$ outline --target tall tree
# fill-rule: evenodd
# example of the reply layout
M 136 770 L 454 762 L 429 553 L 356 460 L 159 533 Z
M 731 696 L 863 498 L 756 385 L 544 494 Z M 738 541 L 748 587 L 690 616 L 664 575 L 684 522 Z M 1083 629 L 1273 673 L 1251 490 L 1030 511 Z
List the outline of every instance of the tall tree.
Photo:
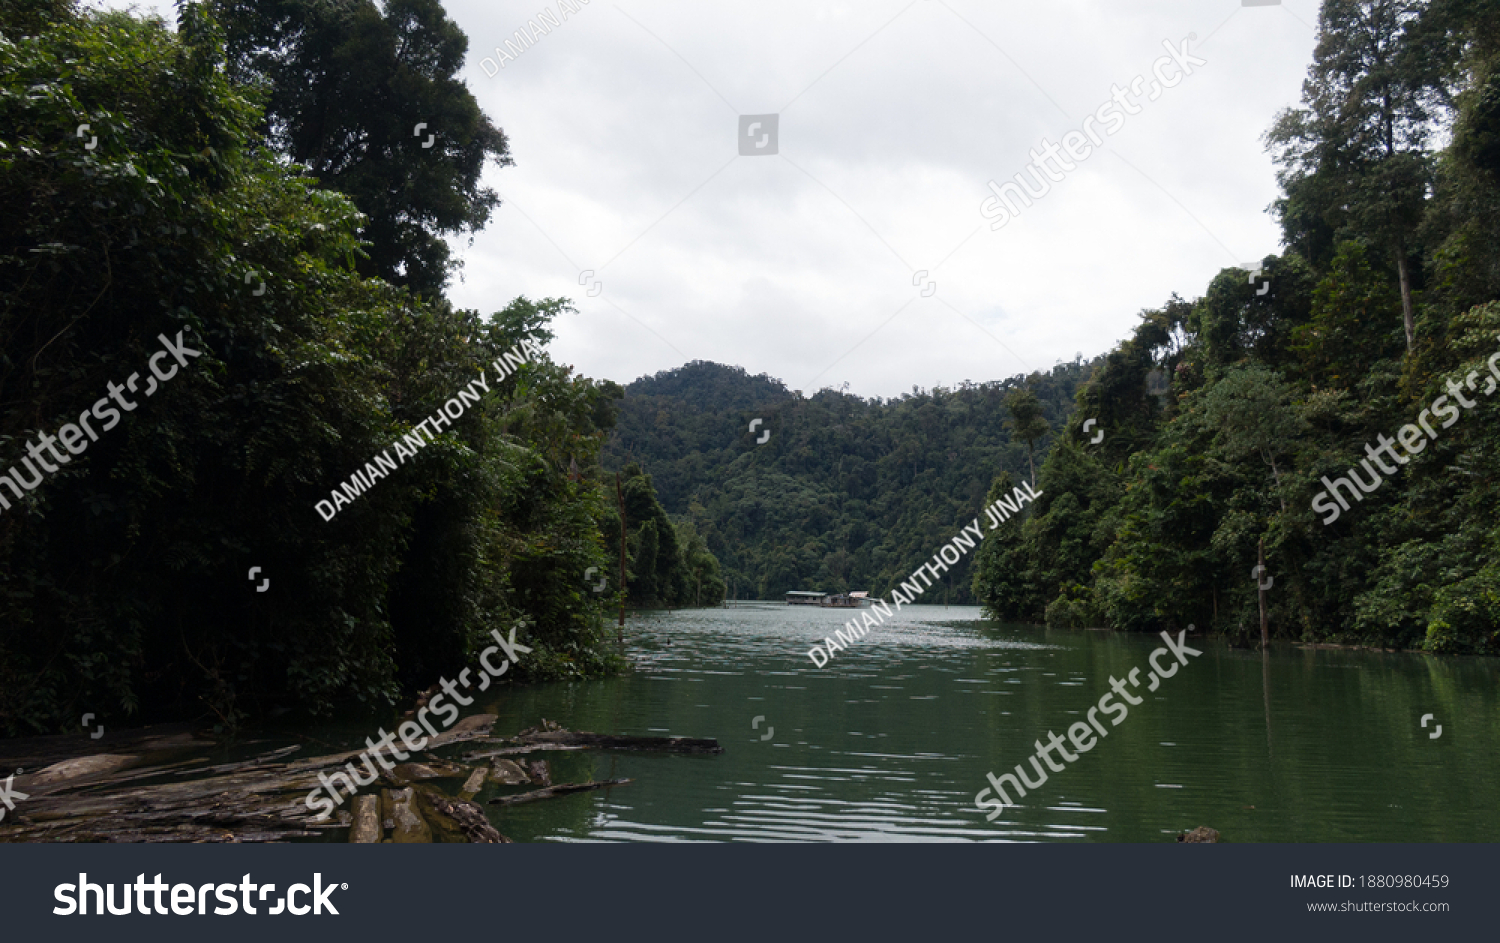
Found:
M 1034 459 L 1035 443 L 1050 431 L 1050 427 L 1045 418 L 1041 401 L 1033 392 L 1027 389 L 1015 389 L 1006 397 L 1005 405 L 1010 415 L 1007 425 L 1016 437 L 1027 442 L 1031 485 L 1035 488 L 1036 474 Z
M 1451 97 L 1455 113 L 1451 146 L 1440 162 L 1433 212 L 1428 225 L 1428 237 L 1433 244 L 1433 279 L 1446 312 L 1451 315 L 1500 296 L 1500 254 L 1483 248 L 1500 244 L 1500 88 L 1500 0 L 1434 0 L 1423 16 L 1421 35 L 1438 65 L 1435 69 L 1440 94 Z
M 1424 146 L 1432 132 L 1441 97 L 1434 94 L 1434 63 L 1422 44 L 1407 43 L 1407 35 L 1426 4 L 1420 0 L 1325 0 L 1320 15 L 1319 40 L 1303 91 L 1303 107 L 1283 111 L 1267 135 L 1285 194 L 1274 206 L 1282 222 L 1285 242 L 1315 262 L 1322 261 L 1338 238 L 1358 237 L 1380 246 L 1393 261 L 1399 282 L 1407 349 L 1415 347 L 1415 324 L 1409 255 L 1422 215 L 1431 178 L 1430 160 Z
M 644 473 L 639 464 L 632 462 L 623 469 L 623 501 L 629 528 L 628 602 L 643 607 L 677 607 L 699 605 L 701 601 L 713 605 L 723 600 L 725 589 L 718 562 L 690 523 L 674 524 L 657 498 L 651 475 Z M 607 513 L 600 518 L 601 530 L 608 541 L 618 532 L 618 515 Z
M 306 165 L 323 186 L 347 194 L 368 218 L 361 235 L 370 243 L 359 273 L 382 278 L 430 298 L 440 295 L 454 267 L 443 235 L 481 229 L 500 200 L 493 190 L 479 186 L 486 160 L 511 165 L 507 136 L 492 124 L 457 75 L 467 51 L 467 37 L 445 14 L 438 0 L 387 0 L 379 7 L 371 0 L 207 0 L 214 14 L 225 26 L 231 78 L 262 87 L 267 110 L 261 132 L 269 144 L 292 160 Z

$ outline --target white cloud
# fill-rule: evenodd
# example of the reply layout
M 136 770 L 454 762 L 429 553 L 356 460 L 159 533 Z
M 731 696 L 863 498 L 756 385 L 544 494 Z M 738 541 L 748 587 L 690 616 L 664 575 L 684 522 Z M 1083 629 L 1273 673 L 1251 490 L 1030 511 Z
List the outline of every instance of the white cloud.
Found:
M 517 295 L 574 297 L 581 312 L 558 323 L 553 355 L 590 375 L 626 381 L 694 359 L 717 360 L 776 376 L 804 392 L 849 380 L 858 395 L 898 395 L 916 385 L 992 379 L 1107 350 L 1130 333 L 1140 308 L 1160 306 L 1173 291 L 1194 298 L 1220 269 L 1278 250 L 1278 232 L 1264 209 L 1276 195 L 1272 167 L 1259 139 L 1279 109 L 1296 104 L 1314 42 L 1314 0 L 1289 0 L 1280 7 L 1241 8 L 1234 0 L 1076 1 L 997 5 L 976 0 L 887 0 L 864 3 L 591 1 L 491 78 L 480 61 L 543 8 L 540 1 L 449 0 L 444 7 L 471 40 L 467 80 L 482 107 L 510 135 L 516 167 L 487 171 L 487 181 L 508 199 L 481 234 L 453 242 L 467 269 L 449 293 L 457 303 L 489 314 Z M 1044 136 L 1055 141 L 1125 85 L 1192 32 L 1203 67 L 1133 115 L 1116 135 L 1004 229 L 993 233 L 978 212 L 988 180 L 1014 176 Z M 738 114 L 780 113 L 779 156 L 737 157 Z M 578 274 L 592 268 L 605 287 L 589 298 Z M 938 294 L 924 299 L 912 271 L 927 270 Z

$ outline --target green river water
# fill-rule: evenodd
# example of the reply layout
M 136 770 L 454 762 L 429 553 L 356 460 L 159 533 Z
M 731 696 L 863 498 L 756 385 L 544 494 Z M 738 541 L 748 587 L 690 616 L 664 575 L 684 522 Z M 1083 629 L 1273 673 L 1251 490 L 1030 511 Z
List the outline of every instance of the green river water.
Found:
M 493 824 L 516 841 L 1163 841 L 1201 824 L 1219 830 L 1226 841 L 1500 841 L 1500 666 L 1490 660 L 1357 651 L 1277 647 L 1268 654 L 1228 648 L 1215 640 L 1189 642 L 1204 652 L 1165 682 L 1091 750 L 991 823 L 974 803 L 989 771 L 1004 772 L 1031 757 L 1034 742 L 1083 718 L 1117 676 L 1142 668 L 1161 638 L 1089 631 L 1056 631 L 984 621 L 975 607 L 910 606 L 817 669 L 805 653 L 851 616 L 848 611 L 763 604 L 751 607 L 635 614 L 624 630 L 635 670 L 610 680 L 506 688 L 479 708 L 499 714 L 495 734 L 510 735 L 547 717 L 571 729 L 616 734 L 718 738 L 726 751 L 717 757 L 588 752 L 547 754 L 555 783 L 628 776 L 633 784 L 500 810 L 489 806 Z

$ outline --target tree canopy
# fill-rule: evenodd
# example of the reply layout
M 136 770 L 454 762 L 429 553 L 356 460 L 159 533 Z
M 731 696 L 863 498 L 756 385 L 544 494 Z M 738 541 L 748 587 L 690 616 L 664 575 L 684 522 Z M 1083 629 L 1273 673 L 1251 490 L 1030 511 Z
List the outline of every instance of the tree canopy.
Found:
M 1500 147 L 1500 3 L 1325 0 L 1303 107 L 1281 114 L 1267 139 L 1281 166 L 1284 255 L 1263 260 L 1264 296 L 1237 270 L 1222 271 L 1195 302 L 1174 298 L 1144 321 L 1079 391 L 1079 415 L 1106 415 L 1107 439 L 1093 447 L 1072 419 L 1040 471 L 1043 494 L 1026 518 L 987 537 L 974 576 L 974 589 L 995 617 L 1151 631 L 1195 627 L 1246 640 L 1258 635 L 1256 553 L 1263 539 L 1274 586 L 1268 593 L 1273 636 L 1456 652 L 1500 653 L 1500 528 L 1495 521 L 1500 433 L 1497 358 L 1500 348 Z M 1368 472 L 1379 484 L 1335 518 L 1317 503 L 1332 479 Z M 1455 414 L 1429 442 L 1417 424 L 1444 396 Z M 1378 450 L 1400 433 L 1404 451 L 1382 458 Z
M 506 134 L 492 124 L 458 76 L 468 48 L 467 39 L 435 0 L 253 0 L 210 0 L 209 8 L 224 28 L 229 78 L 259 92 L 264 108 L 256 129 L 261 140 L 292 161 L 305 165 L 318 185 L 347 195 L 367 218 L 360 232 L 368 244 L 358 270 L 367 277 L 378 277 L 429 299 L 438 297 L 455 266 L 443 236 L 481 229 L 500 200 L 493 190 L 480 186 L 480 176 L 488 160 L 502 167 L 512 163 Z
M 587 589 L 582 573 L 611 559 L 600 530 L 609 510 L 598 459 L 619 388 L 579 377 L 542 354 L 500 378 L 493 362 L 525 338 L 544 347 L 563 299 L 514 299 L 486 317 L 360 271 L 361 239 L 373 239 L 371 258 L 406 253 L 402 240 L 368 228 L 356 202 L 264 147 L 263 91 L 239 85 L 226 65 L 222 30 L 204 6 L 183 4 L 175 34 L 156 19 L 32 0 L 0 6 L 0 207 L 0 471 L 20 466 L 32 446 L 119 391 L 124 415 L 38 483 L 21 470 L 0 493 L 0 724 L 11 732 L 75 728 L 78 715 L 192 715 L 206 710 L 228 723 L 280 704 L 326 713 L 341 705 L 389 706 L 401 690 L 465 668 L 491 631 L 511 632 L 535 649 L 516 668 L 521 677 L 578 677 L 613 669 L 603 600 Z M 314 505 L 480 378 L 489 389 L 446 428 L 434 427 L 416 454 L 325 522 Z M 437 8 L 396 3 L 372 29 L 384 44 Z M 442 83 L 462 45 L 440 35 L 416 41 L 434 46 L 421 81 Z M 160 386 L 147 370 L 164 339 L 194 351 Z M 296 129 L 320 98 L 276 119 Z M 452 201 L 468 200 L 462 179 L 443 178 Z

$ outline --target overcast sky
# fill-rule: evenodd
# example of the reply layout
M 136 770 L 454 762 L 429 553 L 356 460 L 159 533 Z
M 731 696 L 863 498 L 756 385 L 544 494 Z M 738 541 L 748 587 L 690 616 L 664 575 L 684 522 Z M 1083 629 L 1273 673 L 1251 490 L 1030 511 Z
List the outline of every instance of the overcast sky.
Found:
M 968 0 L 866 0 L 856 3 L 695 0 L 592 0 L 563 20 L 557 0 L 444 0 L 449 15 L 470 38 L 465 78 L 481 106 L 510 137 L 515 166 L 487 171 L 486 180 L 505 200 L 483 232 L 453 243 L 466 268 L 449 291 L 455 303 L 489 314 L 516 296 L 571 296 L 579 310 L 555 323 L 554 359 L 621 382 L 703 358 L 769 374 L 808 394 L 828 385 L 869 397 L 1001 378 L 1104 352 L 1129 335 L 1142 308 L 1160 306 L 1173 292 L 1196 298 L 1220 270 L 1279 251 L 1277 228 L 1265 209 L 1276 195 L 1272 165 L 1260 139 L 1279 109 L 1296 104 L 1314 45 L 1317 3 L 1309 0 L 1242 8 L 1240 0 L 1052 0 L 1046 4 Z M 1146 80 L 1122 126 L 1063 178 L 996 232 L 981 214 L 988 183 L 1024 172 L 1030 151 L 1075 129 L 1138 75 Z M 1154 62 L 1185 41 L 1202 64 L 1150 102 Z M 747 140 L 778 152 L 740 155 L 741 115 L 777 115 L 776 139 L 765 120 Z M 530 21 L 550 29 L 501 68 L 499 49 Z

